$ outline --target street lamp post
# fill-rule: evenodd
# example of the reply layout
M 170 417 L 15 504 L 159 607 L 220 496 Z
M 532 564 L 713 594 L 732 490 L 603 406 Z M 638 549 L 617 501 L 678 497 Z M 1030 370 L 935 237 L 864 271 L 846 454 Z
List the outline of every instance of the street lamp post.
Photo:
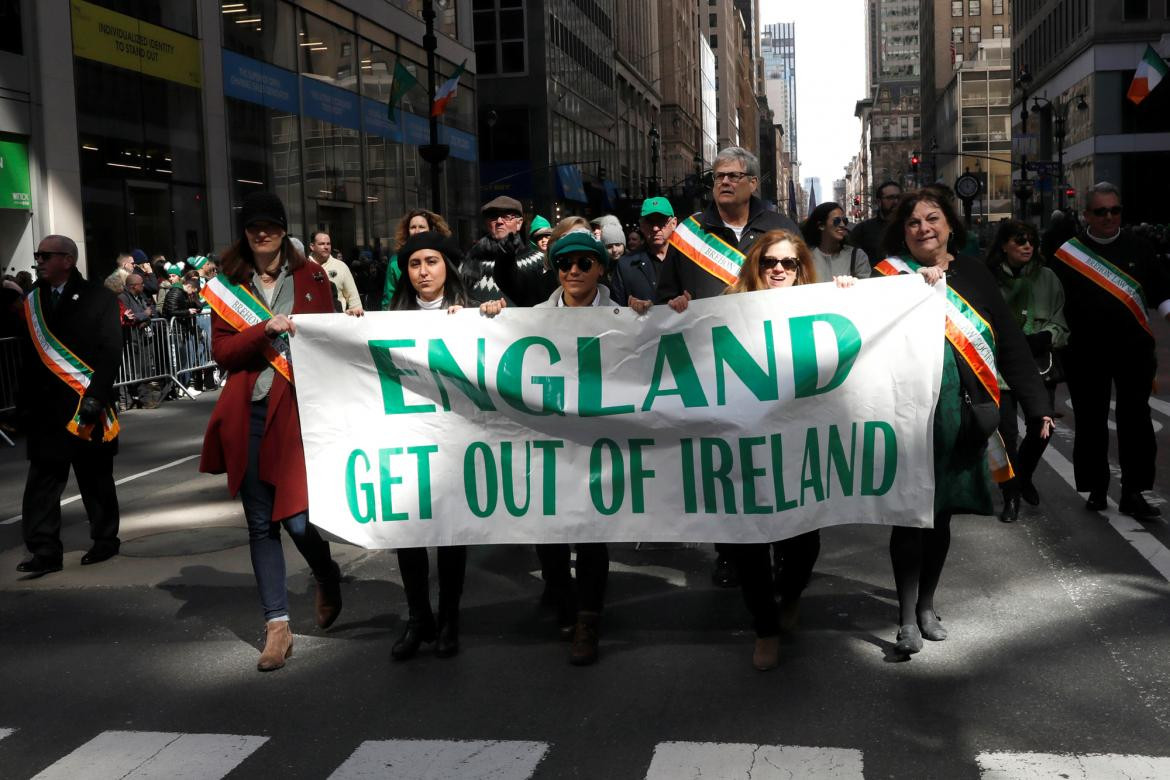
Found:
M 1028 91 L 1032 78 L 1027 64 L 1021 64 L 1015 85 L 1021 92 L 1021 129 L 1020 178 L 1015 190 L 1016 195 L 1020 202 L 1020 218 L 1026 220 L 1028 216 L 1028 206 L 1031 200 L 1032 190 L 1028 177 L 1028 161 L 1027 154 L 1024 150 L 1028 131 L 1027 125 L 1029 112 L 1027 107 Z
M 1045 107 L 1052 111 L 1053 119 L 1054 136 L 1057 146 L 1057 180 L 1059 209 L 1063 212 L 1066 205 L 1066 185 L 1064 171 L 1064 146 L 1066 138 L 1070 101 L 1075 101 L 1075 105 L 1078 111 L 1083 111 L 1089 108 L 1083 94 L 1077 93 L 1068 100 L 1064 100 L 1058 97 L 1055 102 L 1039 96 L 1033 97 L 1033 113 Z
M 659 195 L 658 188 L 659 147 L 660 135 L 656 125 L 652 125 L 648 133 L 650 143 L 651 157 L 651 176 L 649 186 L 650 195 L 655 196 Z
M 430 166 L 430 180 L 432 199 L 432 210 L 436 213 L 442 213 L 441 194 L 441 166 L 449 154 L 449 146 L 438 143 L 438 119 L 433 114 L 436 89 L 436 76 L 435 55 L 437 44 L 434 28 L 436 13 L 434 8 L 435 0 L 424 0 L 422 13 L 425 29 L 423 44 L 427 59 L 428 85 L 429 143 L 419 148 L 420 155 Z M 445 0 L 438 0 L 441 5 L 445 5 Z

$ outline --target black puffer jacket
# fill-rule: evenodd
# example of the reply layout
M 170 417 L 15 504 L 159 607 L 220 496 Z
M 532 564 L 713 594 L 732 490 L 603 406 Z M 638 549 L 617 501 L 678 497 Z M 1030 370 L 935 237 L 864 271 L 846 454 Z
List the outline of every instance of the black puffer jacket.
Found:
M 557 283 L 555 275 L 546 272 L 543 254 L 532 246 L 518 233 L 512 233 L 500 241 L 484 235 L 467 253 L 460 268 L 460 275 L 470 297 L 483 302 L 505 297 L 510 305 L 531 306 L 544 300 Z M 505 273 L 497 273 L 497 267 Z
M 163 317 L 185 316 L 189 314 L 189 308 L 199 310 L 202 304 L 197 300 L 193 300 L 182 285 L 173 285 L 166 290 L 161 307 Z

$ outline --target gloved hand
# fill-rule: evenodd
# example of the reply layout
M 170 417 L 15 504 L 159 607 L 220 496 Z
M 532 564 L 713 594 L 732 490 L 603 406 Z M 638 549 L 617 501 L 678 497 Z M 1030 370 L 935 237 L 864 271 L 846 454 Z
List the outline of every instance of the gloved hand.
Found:
M 1034 357 L 1045 355 L 1052 350 L 1052 335 L 1050 331 L 1044 330 L 1025 336 Z
M 98 399 L 91 397 L 84 397 L 81 402 L 78 413 L 78 417 L 81 423 L 87 425 L 96 424 L 101 420 L 104 408 L 102 404 Z

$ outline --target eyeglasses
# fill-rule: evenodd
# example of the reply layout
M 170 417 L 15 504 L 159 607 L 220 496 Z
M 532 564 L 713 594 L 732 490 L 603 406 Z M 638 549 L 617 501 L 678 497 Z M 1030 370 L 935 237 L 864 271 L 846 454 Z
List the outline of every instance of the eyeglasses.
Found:
M 1015 244 L 1019 246 L 1033 245 L 1032 239 L 1026 235 L 1016 235 L 1010 240 Z
M 849 220 L 844 217 L 835 217 L 831 220 L 831 224 L 835 227 L 847 226 L 849 224 Z
M 554 262 L 559 271 L 568 273 L 575 264 L 582 273 L 588 273 L 591 269 L 595 261 L 588 257 L 575 258 L 569 255 L 563 255 L 555 258 Z
M 487 222 L 494 222 L 498 221 L 507 222 L 513 222 L 522 219 L 521 215 L 515 214 L 495 214 L 487 217 Z
M 1122 212 L 1122 208 L 1119 204 L 1118 206 L 1108 207 L 1099 207 L 1089 211 L 1098 218 L 1102 218 L 1108 216 L 1119 216 Z
M 745 172 L 717 172 L 712 175 L 715 182 L 728 181 L 735 183 L 739 183 L 749 176 L 749 174 Z
M 773 270 L 779 264 L 786 272 L 794 272 L 798 270 L 799 264 L 798 259 L 790 257 L 780 258 L 765 256 L 760 259 L 760 269 L 765 272 Z
M 56 251 L 36 251 L 32 254 L 36 261 L 48 261 L 51 257 L 56 255 L 63 256 L 69 256 L 71 253 Z

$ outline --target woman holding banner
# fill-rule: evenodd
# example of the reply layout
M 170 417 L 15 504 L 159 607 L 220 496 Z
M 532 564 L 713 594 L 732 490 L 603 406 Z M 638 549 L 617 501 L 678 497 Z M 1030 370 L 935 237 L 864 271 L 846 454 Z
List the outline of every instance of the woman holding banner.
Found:
M 212 309 L 212 357 L 229 376 L 210 418 L 203 445 L 200 471 L 227 474 L 230 493 L 240 495 L 248 527 L 251 560 L 266 621 L 266 640 L 257 668 L 265 672 L 280 668 L 292 653 L 293 636 L 290 630 L 285 566 L 280 530 L 287 532 L 309 565 L 316 580 L 316 623 L 327 629 L 341 612 L 340 569 L 331 557 L 328 544 L 308 521 L 307 479 L 297 404 L 287 339 L 295 334 L 294 314 L 333 312 L 333 294 L 325 272 L 294 249 L 288 236 L 284 204 L 272 193 L 258 192 L 246 197 L 240 213 L 241 238 L 223 254 L 221 274 L 207 282 L 202 293 Z
M 967 233 L 949 201 L 927 190 L 906 194 L 893 215 L 883 243 L 887 257 L 873 269 L 880 275 L 919 273 L 929 285 L 945 280 L 947 311 L 942 382 L 934 418 L 935 488 L 933 528 L 894 527 L 891 532 L 890 551 L 900 609 L 896 651 L 907 656 L 923 648 L 923 638 L 939 642 L 948 636 L 935 608 L 934 596 L 949 549 L 951 517 L 955 513 L 993 514 L 988 475 L 989 460 L 999 482 L 1011 478 L 1011 468 L 998 433 L 999 377 L 1003 376 L 1031 424 L 1038 424 L 1041 438 L 1049 437 L 1053 424 L 1051 405 L 1021 328 L 999 292 L 991 272 L 978 259 L 956 254 Z
M 774 543 L 777 573 L 774 580 L 769 543 L 727 544 L 734 559 L 745 604 L 751 614 L 756 637 L 752 663 L 757 670 L 766 671 L 775 668 L 779 661 L 779 634 L 781 629 L 791 631 L 796 627 L 801 596 L 811 577 L 820 549 L 820 533 L 816 530 Z M 796 233 L 785 230 L 773 230 L 762 235 L 748 253 L 737 280 L 723 292 L 729 294 L 786 288 L 818 282 L 814 258 L 806 243 Z M 857 282 L 854 277 L 844 275 L 832 278 L 839 288 L 851 287 Z M 687 310 L 689 301 L 676 298 L 670 306 L 680 312 Z M 779 591 L 781 603 L 778 615 L 773 593 Z

